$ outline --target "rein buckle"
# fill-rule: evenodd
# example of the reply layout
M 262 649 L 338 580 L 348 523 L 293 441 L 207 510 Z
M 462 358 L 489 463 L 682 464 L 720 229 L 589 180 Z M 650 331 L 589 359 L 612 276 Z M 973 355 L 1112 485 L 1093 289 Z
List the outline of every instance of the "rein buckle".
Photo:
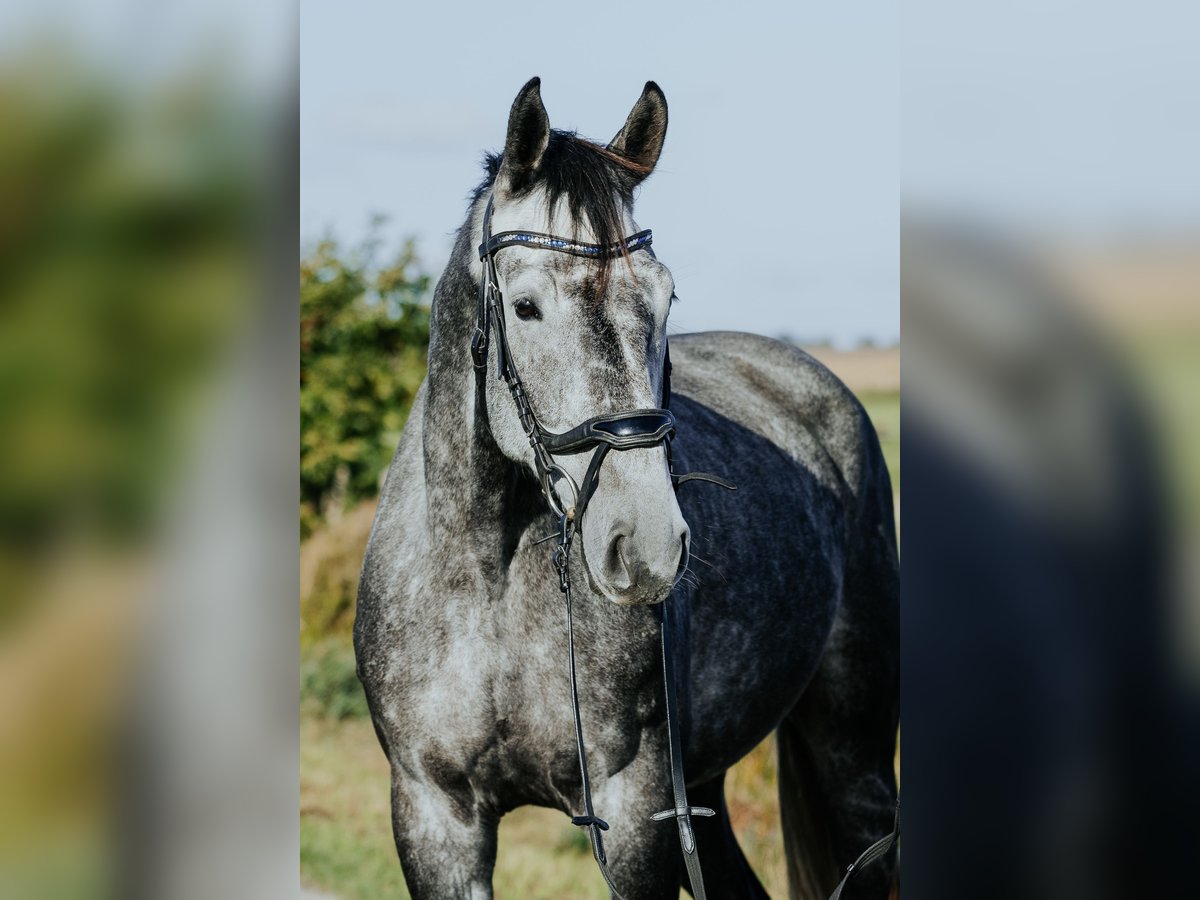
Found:
M 689 806 L 670 809 L 650 815 L 651 821 L 664 821 L 673 818 L 681 818 L 691 816 L 711 817 L 716 815 L 715 811 L 710 808 L 704 807 Z

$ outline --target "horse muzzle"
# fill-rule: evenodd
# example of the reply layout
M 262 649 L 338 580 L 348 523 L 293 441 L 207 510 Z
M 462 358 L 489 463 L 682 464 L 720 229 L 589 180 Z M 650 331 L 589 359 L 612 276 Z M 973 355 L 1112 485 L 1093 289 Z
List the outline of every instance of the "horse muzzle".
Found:
M 690 531 L 683 518 L 669 480 L 663 477 L 661 457 L 655 461 L 653 452 L 646 452 L 642 459 L 634 460 L 629 452 L 608 463 L 614 471 L 593 497 L 579 537 L 583 550 L 583 564 L 593 589 L 618 605 L 647 605 L 659 603 L 667 597 L 687 562 Z

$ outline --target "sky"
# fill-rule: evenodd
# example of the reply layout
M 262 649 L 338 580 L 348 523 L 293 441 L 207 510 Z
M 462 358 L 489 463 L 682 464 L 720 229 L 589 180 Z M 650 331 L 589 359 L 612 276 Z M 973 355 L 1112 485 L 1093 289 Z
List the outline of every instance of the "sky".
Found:
M 551 124 L 605 142 L 617 133 L 648 79 L 663 87 L 671 115 L 665 147 L 656 171 L 642 186 L 635 213 L 638 224 L 654 229 L 656 254 L 672 269 L 681 302 L 672 309 L 672 330 L 733 329 L 855 346 L 862 338 L 888 344 L 899 339 L 897 6 L 894 2 L 858 4 L 694 4 L 624 3 L 540 5 L 369 2 L 352 4 L 312 1 L 301 5 L 301 213 L 301 244 L 329 235 L 351 245 L 363 237 L 373 213 L 387 216 L 386 245 L 411 235 L 428 270 L 439 273 L 465 214 L 468 191 L 480 180 L 482 153 L 502 148 L 510 104 L 523 83 L 538 74 Z
M 510 102 L 526 79 L 538 74 L 552 125 L 606 141 L 618 130 L 646 80 L 657 80 L 669 100 L 670 124 L 663 156 L 636 203 L 638 225 L 654 228 L 657 255 L 673 270 L 681 300 L 671 313 L 676 330 L 737 329 L 851 346 L 864 339 L 887 344 L 899 338 L 900 212 L 996 227 L 1039 240 L 1200 234 L 1200 117 L 1195 114 L 1200 88 L 1200 5 L 1192 1 L 1016 0 L 993 6 L 938 0 L 831 3 L 571 3 L 557 6 L 301 0 L 301 243 L 329 235 L 354 244 L 375 212 L 389 217 L 388 243 L 412 235 L 430 272 L 440 272 L 485 151 L 502 147 Z

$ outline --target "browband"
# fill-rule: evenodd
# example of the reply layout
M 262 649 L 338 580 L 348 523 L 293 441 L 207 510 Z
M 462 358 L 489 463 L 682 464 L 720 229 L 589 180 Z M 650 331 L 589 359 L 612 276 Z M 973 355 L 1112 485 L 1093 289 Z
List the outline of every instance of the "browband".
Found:
M 519 245 L 535 249 L 552 250 L 586 258 L 614 258 L 652 245 L 652 231 L 648 229 L 607 245 L 582 243 L 543 233 L 518 231 L 503 232 L 490 237 L 478 248 L 481 261 L 500 248 Z

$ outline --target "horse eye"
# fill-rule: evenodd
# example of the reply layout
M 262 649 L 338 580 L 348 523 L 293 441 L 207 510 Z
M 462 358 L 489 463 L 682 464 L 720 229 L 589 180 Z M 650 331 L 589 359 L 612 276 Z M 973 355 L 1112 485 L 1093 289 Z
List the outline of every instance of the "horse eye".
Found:
M 515 303 L 514 310 L 518 318 L 524 320 L 535 318 L 540 318 L 539 310 L 534 302 L 526 298 L 522 298 Z

